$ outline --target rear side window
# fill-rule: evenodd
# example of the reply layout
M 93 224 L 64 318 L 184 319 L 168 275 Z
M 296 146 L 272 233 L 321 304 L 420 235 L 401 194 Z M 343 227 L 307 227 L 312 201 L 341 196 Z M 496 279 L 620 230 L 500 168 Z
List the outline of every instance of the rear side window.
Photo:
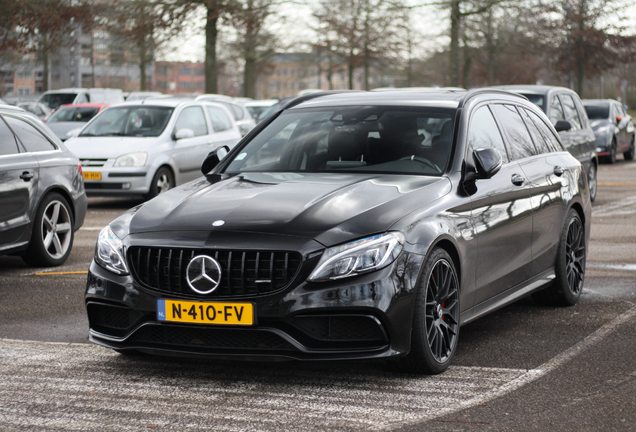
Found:
M 228 130 L 232 128 L 232 123 L 230 119 L 224 110 L 218 107 L 208 106 L 206 108 L 210 117 L 215 132 L 219 132 Z
M 564 150 L 562 146 L 555 135 L 546 123 L 536 114 L 530 110 L 526 110 L 526 111 L 544 140 L 547 144 L 551 151 L 560 151 Z
M 180 114 L 176 124 L 175 130 L 178 131 L 181 129 L 188 129 L 192 130 L 195 136 L 200 136 L 208 134 L 208 129 L 203 111 L 201 107 L 195 106 L 184 108 Z
M 10 117 L 6 117 L 7 122 L 15 132 L 27 151 L 31 152 L 35 152 L 55 150 L 57 148 L 33 126 L 22 120 Z
M 2 119 L 0 116 L 0 156 L 3 155 L 17 154 L 19 151 L 18 146 L 13 133 Z
M 550 101 L 550 112 L 549 119 L 554 126 L 560 120 L 565 120 L 564 112 L 558 97 L 559 96 L 553 95 Z
M 511 151 L 513 160 L 516 160 L 532 156 L 536 153 L 533 142 L 527 129 L 515 106 L 506 104 L 497 104 L 492 106 L 493 110 L 497 116 L 508 139 L 509 147 Z
M 510 162 L 509 160 L 505 146 L 499 130 L 495 121 L 490 111 L 487 106 L 483 106 L 475 111 L 471 120 L 468 133 L 468 149 L 471 155 L 474 149 L 493 147 L 498 150 L 504 163 Z
M 582 124 L 574 101 L 571 95 L 563 94 L 560 96 L 562 101 L 565 115 L 565 119 L 570 123 L 572 127 L 571 131 L 582 130 Z
M 537 127 L 530 117 L 530 116 L 527 110 L 521 107 L 519 110 L 530 134 L 539 154 L 550 153 L 552 150 Z

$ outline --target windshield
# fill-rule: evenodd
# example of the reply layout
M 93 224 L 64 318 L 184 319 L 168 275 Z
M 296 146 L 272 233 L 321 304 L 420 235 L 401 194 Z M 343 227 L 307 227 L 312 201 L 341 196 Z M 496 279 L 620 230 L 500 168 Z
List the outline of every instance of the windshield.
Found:
M 98 112 L 100 108 L 92 107 L 62 107 L 53 113 L 46 123 L 67 122 L 87 122 L 95 116 Z
M 422 109 L 363 106 L 316 110 L 301 109 L 284 112 L 262 131 L 237 154 L 226 169 L 227 173 L 252 172 L 353 172 L 432 175 L 441 175 L 448 163 L 452 141 L 452 120 L 455 110 L 436 108 Z
M 72 104 L 74 101 L 77 95 L 76 93 L 51 93 L 42 95 L 38 102 L 42 103 L 48 107 L 54 110 L 63 105 Z
M 590 120 L 603 119 L 609 119 L 609 104 L 604 104 L 602 105 L 584 105 L 584 107 Z
M 132 106 L 128 107 L 117 107 L 107 109 L 97 116 L 94 121 L 87 126 L 79 136 L 140 136 L 144 137 L 148 136 L 155 137 L 161 135 L 165 128 L 173 111 L 173 108 L 167 107 L 137 106 Z

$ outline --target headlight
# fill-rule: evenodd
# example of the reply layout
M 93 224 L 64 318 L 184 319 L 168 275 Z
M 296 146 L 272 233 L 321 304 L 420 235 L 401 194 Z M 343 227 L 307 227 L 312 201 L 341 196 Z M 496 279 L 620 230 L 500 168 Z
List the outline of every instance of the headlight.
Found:
M 135 167 L 144 166 L 146 163 L 148 155 L 144 152 L 138 152 L 136 153 L 132 153 L 121 156 L 117 158 L 114 164 L 114 167 Z
M 327 249 L 323 254 L 317 267 L 307 280 L 317 282 L 339 279 L 374 271 L 387 266 L 395 260 L 403 248 L 404 240 L 403 234 L 395 232 L 382 235 L 378 235 Z
M 122 240 L 116 236 L 110 226 L 106 226 L 100 233 L 98 237 L 95 254 L 95 262 L 108 270 L 121 275 L 129 274 L 125 263 Z

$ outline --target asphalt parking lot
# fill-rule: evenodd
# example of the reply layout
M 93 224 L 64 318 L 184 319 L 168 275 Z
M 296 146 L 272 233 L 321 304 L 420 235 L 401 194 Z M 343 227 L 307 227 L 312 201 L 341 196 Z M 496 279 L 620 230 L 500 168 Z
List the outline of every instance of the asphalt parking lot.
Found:
M 636 185 L 636 163 L 619 160 L 616 165 L 600 165 L 598 198 L 594 205 L 592 232 L 584 291 L 579 305 L 568 308 L 546 308 L 527 298 L 463 327 L 455 363 L 445 374 L 433 377 L 404 376 L 376 362 L 290 363 L 246 363 L 126 357 L 88 343 L 83 297 L 87 269 L 99 230 L 121 212 L 139 202 L 133 200 L 91 199 L 85 226 L 77 233 L 73 252 L 63 267 L 52 269 L 28 269 L 18 257 L 0 256 L 0 431 L 27 430 L 131 430 L 414 430 L 473 431 L 636 431 Z

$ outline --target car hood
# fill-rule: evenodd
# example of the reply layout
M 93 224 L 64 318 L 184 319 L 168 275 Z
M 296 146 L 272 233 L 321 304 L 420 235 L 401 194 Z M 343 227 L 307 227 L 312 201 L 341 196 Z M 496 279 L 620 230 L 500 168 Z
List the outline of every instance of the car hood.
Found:
M 135 212 L 130 221 L 129 234 L 163 231 L 231 231 L 254 232 L 295 236 L 314 239 L 325 245 L 329 245 L 368 235 L 385 231 L 408 213 L 433 201 L 450 192 L 450 181 L 444 177 L 350 174 L 316 174 L 255 173 L 236 176 L 222 180 L 211 177 L 197 180 L 170 191 L 145 204 Z
M 114 158 L 124 154 L 142 151 L 147 151 L 149 147 L 156 143 L 159 137 L 125 137 L 110 136 L 106 137 L 76 137 L 66 141 L 66 146 L 81 159 L 88 158 Z
M 68 138 L 66 134 L 70 131 L 76 129 L 80 129 L 84 127 L 87 123 L 75 122 L 55 122 L 53 123 L 46 123 L 49 128 L 54 132 L 56 136 L 62 140 L 66 140 Z

